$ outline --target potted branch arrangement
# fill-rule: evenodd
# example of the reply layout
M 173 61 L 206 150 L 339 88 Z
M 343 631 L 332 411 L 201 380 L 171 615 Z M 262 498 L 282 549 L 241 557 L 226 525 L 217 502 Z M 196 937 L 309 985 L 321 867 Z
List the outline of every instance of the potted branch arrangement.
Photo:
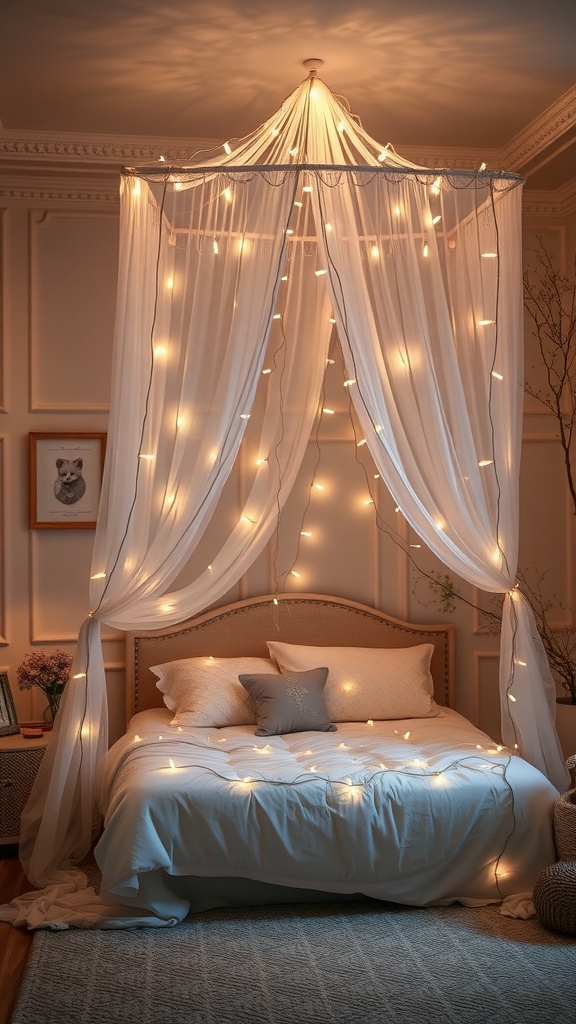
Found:
M 576 485 L 574 473 L 574 446 L 576 439 L 576 254 L 574 258 L 573 272 L 570 278 L 557 270 L 551 256 L 540 238 L 537 249 L 532 251 L 537 259 L 533 273 L 524 277 L 524 306 L 532 322 L 545 374 L 545 387 L 535 387 L 527 380 L 524 386 L 526 393 L 541 403 L 555 418 L 558 430 L 558 437 L 562 450 L 567 485 L 571 500 L 573 513 L 576 517 Z M 549 623 L 549 613 L 556 603 L 544 597 L 541 586 L 525 591 L 531 602 L 550 666 L 564 693 L 558 702 L 576 705 L 576 630 L 573 626 L 560 630 L 552 630 Z

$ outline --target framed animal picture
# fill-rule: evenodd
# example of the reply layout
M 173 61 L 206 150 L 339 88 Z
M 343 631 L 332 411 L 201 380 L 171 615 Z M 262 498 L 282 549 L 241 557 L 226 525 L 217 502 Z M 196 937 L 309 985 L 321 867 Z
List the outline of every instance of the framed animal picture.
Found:
M 72 433 L 36 433 L 29 433 L 30 513 L 30 527 L 36 529 L 95 528 L 101 488 L 107 434 L 94 432 Z

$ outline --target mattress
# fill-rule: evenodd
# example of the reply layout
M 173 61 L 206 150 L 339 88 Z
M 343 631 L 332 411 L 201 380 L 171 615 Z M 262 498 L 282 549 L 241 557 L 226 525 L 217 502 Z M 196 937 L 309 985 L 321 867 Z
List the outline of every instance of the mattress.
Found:
M 176 923 L 194 909 L 204 909 L 202 879 L 210 893 L 210 905 L 218 905 L 217 880 L 244 880 L 292 891 L 347 897 L 353 894 L 415 906 L 450 904 L 481 905 L 530 890 L 540 870 L 555 859 L 551 818 L 556 790 L 541 773 L 518 756 L 496 744 L 455 711 L 446 708 L 435 718 L 338 724 L 337 732 L 308 732 L 257 738 L 252 725 L 217 728 L 173 728 L 167 709 L 148 710 L 133 716 L 126 733 L 109 751 L 103 795 L 105 827 L 94 853 L 102 874 L 101 895 L 143 913 L 143 922 Z M 185 880 L 194 879 L 198 905 L 188 895 Z

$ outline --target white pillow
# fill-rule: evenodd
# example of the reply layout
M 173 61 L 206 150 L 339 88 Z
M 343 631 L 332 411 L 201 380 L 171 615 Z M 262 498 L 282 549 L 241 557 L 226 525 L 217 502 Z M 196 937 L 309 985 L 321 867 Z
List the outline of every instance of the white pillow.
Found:
M 319 665 L 328 666 L 329 672 L 323 692 L 330 720 L 336 722 L 433 717 L 441 713 L 433 698 L 433 683 L 430 671 L 430 662 L 434 648 L 432 643 L 397 649 L 304 646 L 273 641 L 267 643 L 268 649 L 283 673 L 308 670 Z
M 151 671 L 159 677 L 156 685 L 162 693 L 165 705 L 176 714 L 170 725 L 179 726 L 219 727 L 256 724 L 257 715 L 247 693 L 237 677 L 242 673 L 279 673 L 276 665 L 266 658 L 252 657 L 224 658 L 197 657 L 182 659 L 151 667 Z

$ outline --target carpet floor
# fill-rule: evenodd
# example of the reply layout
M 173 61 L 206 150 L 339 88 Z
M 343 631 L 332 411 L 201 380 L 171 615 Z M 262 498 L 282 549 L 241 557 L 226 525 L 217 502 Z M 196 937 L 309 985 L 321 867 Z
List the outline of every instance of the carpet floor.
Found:
M 576 1024 L 576 940 L 547 931 L 534 919 L 526 921 L 503 918 L 497 906 L 472 909 L 458 907 L 418 909 L 368 902 L 361 903 L 266 907 L 213 911 L 193 916 L 174 928 L 148 928 L 119 931 L 85 931 L 37 932 L 11 1024 L 159 1024 L 431 1024 Z

